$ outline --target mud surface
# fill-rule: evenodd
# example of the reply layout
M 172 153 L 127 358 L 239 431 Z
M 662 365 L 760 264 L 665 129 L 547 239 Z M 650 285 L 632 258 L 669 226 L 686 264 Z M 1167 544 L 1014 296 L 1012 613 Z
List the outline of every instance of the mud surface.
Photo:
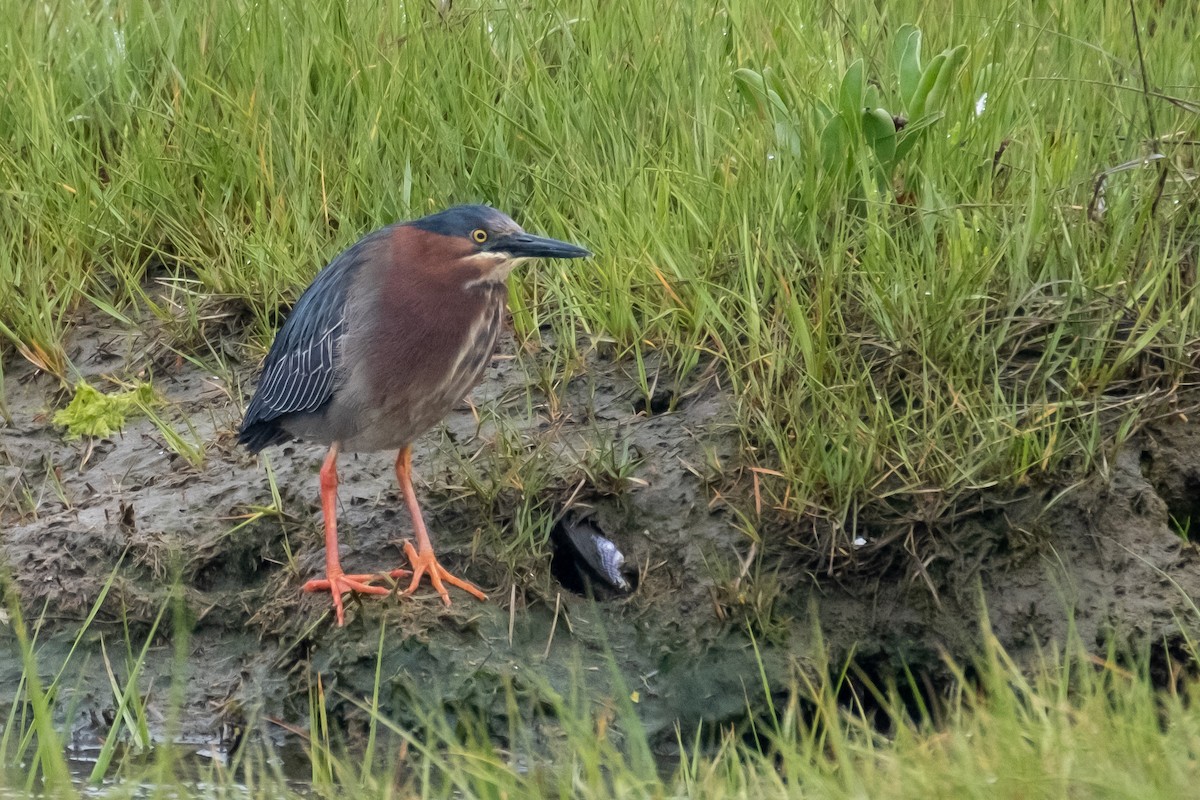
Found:
M 298 443 L 269 451 L 269 466 L 236 447 L 234 435 L 254 371 L 248 363 L 224 379 L 154 348 L 145 335 L 86 321 L 75 332 L 71 360 L 94 385 L 111 390 L 108 378 L 152 377 L 165 422 L 205 453 L 200 466 L 174 453 L 152 421 L 136 417 L 112 440 L 67 442 L 49 418 L 67 399 L 55 380 L 12 358 L 5 364 L 5 396 L 12 423 L 0 425 L 0 510 L 3 556 L 27 618 L 38 627 L 38 662 L 47 678 L 65 661 L 83 620 L 99 605 L 63 685 L 78 709 L 71 723 L 81 741 L 106 730 L 115 705 L 103 653 L 119 677 L 149 640 L 142 686 L 151 711 L 165 721 L 176 661 L 170 593 L 181 590 L 190 628 L 181 738 L 206 742 L 239 725 L 277 736 L 280 722 L 306 728 L 310 691 L 319 676 L 333 718 L 352 734 L 363 718 L 354 701 L 371 695 L 381 648 L 380 703 L 387 716 L 406 724 L 424 707 L 474 708 L 505 730 L 505 691 L 533 698 L 583 682 L 602 705 L 636 691 L 638 712 L 665 753 L 680 730 L 742 722 L 762 696 L 754 642 L 772 685 L 784 690 L 798 671 L 837 670 L 850 654 L 880 677 L 899 675 L 904 666 L 937 677 L 943 654 L 969 661 L 980 638 L 981 600 L 1000 641 L 1019 660 L 1066 638 L 1071 613 L 1084 642 L 1102 648 L 1108 636 L 1146 650 L 1178 641 L 1180 625 L 1199 632 L 1200 553 L 1180 535 L 1200 509 L 1200 426 L 1181 418 L 1146 428 L 1099 473 L 1071 487 L 1046 485 L 983 500 L 948 523 L 926 527 L 919 563 L 902 541 L 863 544 L 860 565 L 844 564 L 831 574 L 798 557 L 783 534 L 754 546 L 723 499 L 732 493 L 739 446 L 719 382 L 702 373 L 677 393 L 673 410 L 659 397 L 648 405 L 627 365 L 592 355 L 567 384 L 546 386 L 545 354 L 499 357 L 471 400 L 416 444 L 417 486 L 442 563 L 488 590 L 488 604 L 456 592 L 449 610 L 432 593 L 348 603 L 346 627 L 333 627 L 327 597 L 301 594 L 301 583 L 324 572 L 316 475 L 322 448 Z M 391 454 L 342 457 L 340 509 L 344 567 L 367 572 L 403 564 L 400 544 L 412 531 L 394 483 Z M 561 562 L 553 570 L 550 528 L 567 502 L 591 518 L 623 552 L 636 589 L 628 596 L 599 590 L 597 603 L 582 596 Z M 22 670 L 11 627 L 0 628 L 0 685 L 15 686 Z M 282 503 L 276 514 L 271 488 L 272 474 Z

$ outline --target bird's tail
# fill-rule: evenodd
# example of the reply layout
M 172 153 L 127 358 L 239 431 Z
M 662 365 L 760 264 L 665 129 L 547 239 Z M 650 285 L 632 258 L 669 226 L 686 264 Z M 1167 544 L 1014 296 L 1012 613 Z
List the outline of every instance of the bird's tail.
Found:
M 251 421 L 248 417 L 239 432 L 238 441 L 253 453 L 257 453 L 264 448 L 272 445 L 287 442 L 293 438 L 279 423 L 277 419 Z

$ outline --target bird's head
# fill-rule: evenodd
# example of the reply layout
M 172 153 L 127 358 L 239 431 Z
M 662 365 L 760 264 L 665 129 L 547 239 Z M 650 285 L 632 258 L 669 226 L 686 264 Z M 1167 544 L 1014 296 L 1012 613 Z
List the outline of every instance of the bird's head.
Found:
M 591 256 L 589 251 L 571 243 L 527 233 L 512 219 L 496 209 L 482 205 L 459 205 L 411 222 L 411 226 L 425 232 L 450 239 L 453 243 L 446 243 L 453 251 L 451 257 L 458 263 L 479 272 L 470 283 L 502 283 L 516 265 L 529 258 L 579 258 Z

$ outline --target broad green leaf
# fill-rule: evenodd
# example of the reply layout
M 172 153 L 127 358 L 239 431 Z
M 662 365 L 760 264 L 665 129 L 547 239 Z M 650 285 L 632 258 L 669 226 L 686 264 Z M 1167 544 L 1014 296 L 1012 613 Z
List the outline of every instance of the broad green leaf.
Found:
M 862 113 L 862 123 L 864 138 L 875 154 L 881 165 L 890 169 L 896 150 L 896 130 L 892 117 L 883 107 L 874 109 L 865 109 Z
M 769 67 L 765 67 L 762 72 L 762 76 L 765 83 L 768 88 L 773 91 L 780 100 L 782 105 L 786 105 L 789 94 L 787 88 L 779 77 L 776 71 Z
M 734 72 L 735 83 L 743 96 L 755 105 L 757 111 L 761 117 L 776 120 L 782 115 L 787 116 L 788 110 L 782 98 L 775 90 L 770 87 L 768 77 L 762 73 L 746 68 L 740 68 Z
M 748 68 L 738 68 L 734 73 L 735 85 L 746 100 L 754 104 L 759 115 L 765 117 L 768 113 L 768 104 L 766 82 L 761 73 Z
M 959 73 L 967 55 L 967 49 L 965 45 L 960 45 L 945 52 L 946 57 L 943 65 L 932 88 L 927 95 L 924 108 L 926 113 L 940 110 L 950 88 Z
M 800 156 L 802 151 L 800 134 L 795 125 L 788 121 L 780 121 L 775 124 L 774 130 L 777 143 L 781 149 L 796 157 Z
M 856 59 L 847 69 L 841 83 L 840 96 L 841 109 L 842 113 L 847 115 L 847 119 L 852 119 L 860 113 L 864 106 L 864 64 L 862 59 Z
M 812 103 L 817 112 L 822 123 L 826 122 L 831 118 L 836 115 L 836 111 L 825 101 L 818 97 L 813 99 Z
M 865 90 L 865 94 L 863 100 L 863 107 L 867 109 L 879 107 L 882 103 L 878 89 L 873 83 L 868 83 Z
M 826 125 L 821 136 L 821 148 L 823 164 L 828 171 L 840 170 L 844 168 L 848 154 L 849 133 L 847 123 L 840 114 L 831 118 Z
M 922 33 L 920 29 L 910 24 L 904 24 L 900 29 L 894 41 L 893 50 L 893 67 L 898 80 L 901 102 L 904 108 L 910 109 L 921 78 L 920 54 Z
M 922 73 L 919 84 L 907 109 L 910 120 L 918 120 L 925 112 L 927 98 L 935 83 L 946 61 L 946 52 L 936 55 Z

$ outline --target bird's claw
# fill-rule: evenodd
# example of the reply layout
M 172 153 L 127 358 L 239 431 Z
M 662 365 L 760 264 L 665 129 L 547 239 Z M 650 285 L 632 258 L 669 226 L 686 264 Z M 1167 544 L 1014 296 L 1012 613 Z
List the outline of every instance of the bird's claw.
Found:
M 381 580 L 385 577 L 396 579 L 410 575 L 409 570 L 397 569 L 383 574 L 359 574 L 349 575 L 342 573 L 329 573 L 326 578 L 310 580 L 303 587 L 303 592 L 312 592 L 329 591 L 332 596 L 338 627 L 344 626 L 344 607 L 341 595 L 352 591 L 364 594 L 385 595 L 392 593 L 392 589 L 388 587 L 372 585 L 373 581 Z
M 422 576 L 427 574 L 434 589 L 438 592 L 445 606 L 452 606 L 449 594 L 443 582 L 464 590 L 482 601 L 487 599 L 487 595 L 474 584 L 451 574 L 439 563 L 432 549 L 418 551 L 411 542 L 405 542 L 404 548 L 412 569 L 412 578 L 408 588 L 402 593 L 409 596 L 418 588 Z

